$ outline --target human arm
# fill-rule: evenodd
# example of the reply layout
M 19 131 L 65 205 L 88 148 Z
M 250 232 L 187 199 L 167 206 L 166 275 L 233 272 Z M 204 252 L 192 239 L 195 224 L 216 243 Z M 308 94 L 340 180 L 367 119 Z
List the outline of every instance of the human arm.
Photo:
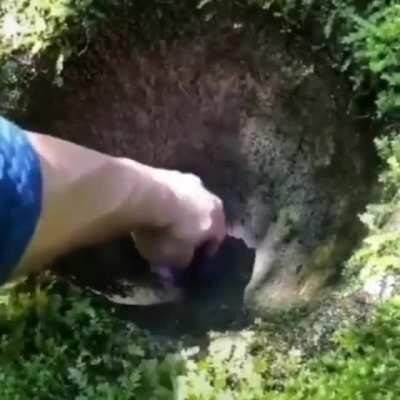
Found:
M 29 272 L 42 267 L 59 256 L 79 247 L 103 241 L 134 231 L 138 249 L 151 263 L 165 263 L 185 267 L 190 261 L 196 248 L 208 241 L 215 249 L 225 236 L 225 220 L 221 201 L 205 189 L 198 177 L 178 172 L 154 168 L 125 158 L 118 158 L 94 151 L 81 146 L 45 135 L 27 133 L 27 138 L 39 160 L 42 182 L 41 194 L 42 200 L 40 215 L 34 233 L 16 270 L 16 275 Z

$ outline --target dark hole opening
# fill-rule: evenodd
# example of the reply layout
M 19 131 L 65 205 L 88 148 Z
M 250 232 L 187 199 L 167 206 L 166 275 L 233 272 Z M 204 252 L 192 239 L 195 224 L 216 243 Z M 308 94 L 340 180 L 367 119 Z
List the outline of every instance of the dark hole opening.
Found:
M 157 334 L 170 336 L 178 334 L 202 335 L 211 330 L 240 329 L 248 323 L 243 304 L 244 290 L 251 277 L 256 251 L 247 247 L 243 240 L 228 237 L 213 258 L 200 262 L 197 268 L 209 271 L 200 279 L 187 279 L 183 287 L 167 287 L 161 277 L 151 272 L 148 263 L 139 255 L 131 238 L 124 238 L 99 246 L 82 249 L 60 260 L 57 270 L 59 274 L 78 285 L 107 298 L 120 317 L 133 321 L 139 326 Z

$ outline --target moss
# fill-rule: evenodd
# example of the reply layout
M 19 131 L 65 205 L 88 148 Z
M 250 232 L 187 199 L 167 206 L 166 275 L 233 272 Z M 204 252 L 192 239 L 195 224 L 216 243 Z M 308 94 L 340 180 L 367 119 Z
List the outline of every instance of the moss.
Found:
M 398 396 L 397 378 L 399 371 L 400 347 L 396 344 L 400 325 L 400 299 L 394 299 L 380 307 L 369 321 L 354 320 L 354 313 L 348 304 L 349 320 L 344 324 L 344 307 L 336 308 L 339 298 L 333 298 L 313 311 L 299 310 L 274 321 L 258 321 L 254 327 L 242 331 L 210 334 L 205 343 L 183 343 L 178 340 L 161 341 L 106 312 L 99 303 L 47 277 L 38 283 L 27 282 L 2 291 L 0 298 L 0 362 L 2 367 L 0 393 L 2 400 L 34 398 L 47 399 L 117 399 L 124 400 L 142 398 L 170 399 L 175 398 L 199 400 L 229 398 L 262 400 L 266 398 L 295 400 L 300 399 L 324 399 L 328 392 L 331 399 L 351 399 L 359 393 L 373 400 L 382 393 L 392 396 Z M 335 314 L 335 310 L 342 310 L 341 315 Z
M 352 399 L 358 396 L 363 399 L 390 398 L 397 398 L 400 393 L 400 388 L 397 383 L 399 353 L 398 347 L 395 343 L 399 326 L 399 299 L 394 299 L 379 308 L 375 317 L 369 323 L 351 329 L 337 336 L 336 340 L 339 345 L 337 349 L 317 358 L 308 364 L 306 369 L 290 382 L 285 391 L 277 396 L 278 399 Z
M 361 219 L 368 229 L 368 233 L 359 249 L 353 255 L 347 264 L 346 271 L 348 279 L 353 281 L 352 290 L 362 290 L 367 280 L 374 277 L 379 278 L 389 275 L 399 276 L 400 254 L 400 237 L 398 227 L 396 221 L 396 216 L 399 205 L 400 161 L 400 137 L 396 134 L 392 134 L 377 140 L 377 146 L 379 150 L 382 161 L 386 164 L 379 177 L 381 194 L 378 202 L 368 206 L 366 211 L 361 215 Z
M 162 344 L 130 324 L 120 321 L 85 295 L 50 282 L 19 286 L 3 291 L 0 300 L 0 397 L 4 400 L 33 398 L 48 399 L 116 399 L 123 400 L 140 398 L 181 399 L 327 399 L 395 399 L 399 397 L 400 352 L 398 337 L 400 330 L 400 301 L 396 298 L 382 303 L 370 319 L 372 307 L 353 296 L 344 297 L 337 293 L 326 298 L 314 309 L 299 309 L 266 321 L 258 321 L 252 331 L 210 340 L 211 346 L 207 349 L 188 348 L 177 341 Z M 65 63 L 74 62 L 85 53 L 87 46 L 97 46 L 100 52 L 108 39 L 99 35 L 106 29 L 109 33 L 114 24 L 122 21 L 130 27 L 131 45 L 137 49 L 149 48 L 161 38 L 165 40 L 188 36 L 200 29 L 207 29 L 208 22 L 221 17 L 239 19 L 243 13 L 261 15 L 254 23 L 254 30 L 261 29 L 264 22 L 262 7 L 273 9 L 276 16 L 288 22 L 286 28 L 309 35 L 307 27 L 312 26 L 315 46 L 339 50 L 333 60 L 341 70 L 347 70 L 363 99 L 367 99 L 367 109 L 371 110 L 376 99 L 380 117 L 398 124 L 398 58 L 389 56 L 399 50 L 398 7 L 395 2 L 375 1 L 365 7 L 357 7 L 353 1 L 232 1 L 188 1 L 184 2 L 132 0 L 103 1 L 77 0 L 20 1 L 3 0 L 0 6 L 1 26 L 7 21 L 9 32 L 3 30 L 0 51 L 1 110 L 6 113 L 22 112 L 28 100 L 25 95 L 30 84 L 40 73 L 60 86 Z M 347 266 L 348 280 L 357 282 L 351 293 L 360 289 L 360 274 L 389 273 L 398 276 L 399 239 L 396 224 L 387 232 L 389 222 L 398 208 L 400 138 L 387 136 L 377 143 L 387 165 L 381 176 L 382 192 L 380 201 L 369 207 L 362 218 L 370 230 L 366 241 Z M 323 273 L 326 260 L 334 256 L 330 243 L 314 254 L 315 268 Z M 289 210 L 287 217 L 289 237 L 296 215 Z M 10 36 L 18 26 L 28 28 Z M 308 24 L 319 19 L 319 24 Z

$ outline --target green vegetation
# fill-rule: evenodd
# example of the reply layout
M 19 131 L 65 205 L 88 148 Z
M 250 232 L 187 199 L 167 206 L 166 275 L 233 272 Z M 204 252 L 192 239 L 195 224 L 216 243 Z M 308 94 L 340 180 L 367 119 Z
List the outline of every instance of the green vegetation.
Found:
M 2 367 L 0 375 L 0 396 L 4 400 L 30 399 L 57 400 L 62 399 L 97 400 L 169 399 L 212 400 L 223 399 L 260 400 L 265 398 L 279 400 L 324 399 L 341 400 L 358 398 L 367 399 L 396 399 L 400 394 L 398 379 L 400 371 L 400 346 L 397 338 L 400 333 L 400 298 L 395 298 L 379 307 L 371 321 L 336 334 L 334 350 L 308 358 L 296 347 L 287 348 L 285 341 L 278 343 L 273 329 L 262 326 L 254 331 L 243 331 L 238 334 L 228 334 L 210 339 L 210 345 L 206 350 L 175 343 L 158 343 L 130 324 L 121 321 L 91 301 L 74 292 L 67 293 L 49 283 L 41 283 L 33 291 L 23 284 L 2 294 L 0 309 L 0 362 Z
M 326 351 L 306 355 L 301 347 L 277 346 L 279 322 L 272 328 L 262 324 L 251 331 L 212 339 L 209 349 L 186 348 L 182 343 L 159 343 L 130 324 L 121 321 L 91 299 L 51 281 L 20 285 L 3 290 L 0 297 L 0 399 L 5 400 L 45 399 L 69 400 L 188 399 L 192 400 L 265 399 L 294 400 L 398 399 L 400 395 L 400 299 L 395 297 L 379 305 L 371 319 L 337 332 Z M 358 282 L 351 290 L 358 290 L 369 277 L 390 274 L 397 278 L 400 273 L 400 137 L 398 133 L 400 98 L 400 6 L 396 1 L 382 0 L 363 2 L 352 0 L 271 0 L 237 1 L 211 0 L 180 2 L 156 0 L 151 1 L 129 0 L 102 1 L 82 0 L 3 0 L 0 5 L 0 102 L 2 112 L 11 113 L 23 110 L 26 100 L 24 96 L 30 82 L 39 74 L 45 74 L 61 86 L 64 64 L 83 54 L 96 38 L 97 31 L 111 16 L 132 15 L 132 27 L 142 40 L 151 38 L 153 26 L 158 26 L 165 38 L 191 33 L 194 20 L 208 20 L 220 12 L 238 13 L 250 7 L 260 13 L 272 13 L 286 24 L 288 29 L 309 37 L 311 44 L 329 56 L 333 66 L 344 72 L 354 85 L 354 101 L 362 103 L 368 118 L 375 119 L 383 133 L 376 141 L 383 167 L 380 176 L 379 197 L 361 217 L 369 231 L 364 243 L 349 261 L 346 270 L 347 280 Z
M 265 8 L 274 9 L 276 15 L 285 19 L 293 28 L 298 30 L 312 39 L 314 45 L 327 51 L 331 58 L 333 65 L 342 71 L 347 73 L 354 85 L 356 97 L 366 97 L 371 103 L 376 102 L 378 118 L 398 118 L 399 104 L 399 78 L 398 73 L 399 57 L 400 5 L 395 1 L 378 0 L 367 2 L 360 2 L 353 0 L 329 0 L 325 1 L 305 0 L 260 0 L 255 2 Z
M 355 275 L 357 284 L 363 283 L 373 277 L 377 278 L 389 275 L 397 276 L 400 272 L 400 237 L 399 222 L 400 170 L 400 137 L 394 134 L 390 134 L 376 140 L 376 144 L 382 160 L 384 160 L 386 167 L 380 175 L 381 191 L 379 203 L 369 205 L 366 211 L 360 218 L 368 228 L 370 232 L 365 239 L 363 245 L 353 256 L 348 263 L 347 272 L 349 276 Z
M 38 283 L 34 291 L 29 289 L 30 285 L 20 285 L 2 294 L 0 306 L 0 331 L 1 335 L 0 354 L 1 369 L 0 378 L 0 395 L 2 399 L 77 399 L 81 400 L 176 399 L 217 399 L 230 398 L 251 399 L 262 398 L 266 388 L 277 381 L 277 373 L 269 373 L 271 365 L 266 356 L 268 348 L 256 349 L 256 343 L 251 332 L 243 332 L 238 336 L 217 338 L 212 341 L 207 354 L 198 355 L 198 348 L 184 348 L 175 342 L 172 353 L 170 343 L 160 344 L 148 338 L 133 325 L 122 322 L 99 307 L 95 307 L 93 302 L 68 289 L 56 287 L 49 281 L 44 283 Z M 285 368 L 296 369 L 296 364 L 291 361 L 285 361 Z
M 400 5 L 395 3 L 389 6 L 382 6 L 370 14 L 367 18 L 363 18 L 356 16 L 353 17 L 357 29 L 346 37 L 344 42 L 348 44 L 352 52 L 354 61 L 364 78 L 370 76 L 374 83 L 378 92 L 376 103 L 378 108 L 379 117 L 389 115 L 394 117 L 398 115 L 400 107 L 400 100 L 399 96 L 400 84 L 400 76 L 398 71 L 400 43 L 399 44 L 400 22 Z
M 79 46 L 79 42 L 75 44 L 69 40 L 70 28 L 78 24 L 91 1 L 43 1 L 37 0 L 28 2 L 7 0 L 0 3 L 1 36 L 0 53 L 0 83 L 2 87 L 2 94 L 0 98 L 3 111 L 10 112 L 18 108 L 24 108 L 23 94 L 29 85 L 29 81 L 37 74 L 36 63 L 44 53 L 50 59 L 53 65 L 51 67 L 58 76 L 62 72 L 64 60 Z M 85 18 L 83 25 L 84 29 L 88 26 L 88 22 Z
M 275 398 L 283 400 L 321 400 L 325 399 L 336 400 L 348 400 L 357 398 L 366 400 L 387 399 L 396 399 L 400 394 L 400 387 L 397 378 L 400 372 L 399 366 L 400 350 L 398 343 L 398 336 L 400 332 L 400 304 L 399 299 L 395 298 L 379 307 L 376 315 L 371 322 L 365 324 L 360 327 L 350 329 L 335 337 L 339 348 L 309 362 L 299 375 L 289 381 L 284 392 Z

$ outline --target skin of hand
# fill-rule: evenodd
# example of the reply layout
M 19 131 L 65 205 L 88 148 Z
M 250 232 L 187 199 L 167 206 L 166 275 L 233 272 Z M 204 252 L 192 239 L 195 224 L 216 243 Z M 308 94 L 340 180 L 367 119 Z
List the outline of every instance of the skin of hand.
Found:
M 108 240 L 123 234 L 133 233 L 139 252 L 151 263 L 165 264 L 183 268 L 189 265 L 195 251 L 198 247 L 207 244 L 210 252 L 216 251 L 226 235 L 225 216 L 221 200 L 206 189 L 198 177 L 176 171 L 154 168 L 129 159 L 113 157 L 78 145 L 49 136 L 28 132 L 29 138 L 40 159 L 43 179 L 43 205 L 41 217 L 31 242 L 15 274 L 16 276 L 34 271 L 44 267 L 58 257 L 74 249 Z
M 189 265 L 198 247 L 205 247 L 207 253 L 211 255 L 216 252 L 226 234 L 225 218 L 222 203 L 220 199 L 205 189 L 202 182 L 197 176 L 174 171 L 158 169 L 153 172 L 153 178 L 159 183 L 160 187 L 167 188 L 168 193 L 164 201 L 160 201 L 159 211 L 168 217 L 168 222 L 161 227 L 144 226 L 134 233 L 135 240 L 138 251 L 154 265 L 169 265 L 183 268 Z

